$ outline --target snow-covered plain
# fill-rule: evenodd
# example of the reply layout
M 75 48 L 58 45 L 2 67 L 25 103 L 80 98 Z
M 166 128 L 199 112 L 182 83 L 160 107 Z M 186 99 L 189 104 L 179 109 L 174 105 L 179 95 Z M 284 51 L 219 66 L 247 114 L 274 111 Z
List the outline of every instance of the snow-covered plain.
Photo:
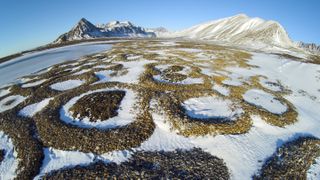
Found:
M 43 51 L 26 54 L 22 56 L 0 64 L 0 74 L 1 72 L 0 81 L 0 86 L 14 81 L 18 78 L 25 75 L 36 72 L 42 69 L 50 66 L 56 64 L 70 60 L 77 59 L 85 55 L 93 54 L 101 51 L 109 49 L 112 45 L 104 44 L 82 43 L 84 44 L 80 44 L 51 49 Z M 32 64 L 32 66 L 29 65 Z

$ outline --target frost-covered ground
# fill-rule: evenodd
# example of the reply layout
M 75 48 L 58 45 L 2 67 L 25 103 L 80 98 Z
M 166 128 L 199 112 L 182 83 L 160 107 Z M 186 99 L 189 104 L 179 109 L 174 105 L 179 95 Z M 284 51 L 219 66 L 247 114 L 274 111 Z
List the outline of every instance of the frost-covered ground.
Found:
M 41 141 L 40 145 L 45 159 L 33 162 L 40 165 L 35 174 L 30 175 L 31 178 L 40 179 L 44 176 L 50 177 L 50 173 L 60 173 L 67 176 L 69 170 L 77 173 L 77 164 L 86 169 L 83 173 L 89 173 L 92 164 L 102 162 L 104 168 L 119 168 L 126 165 L 139 152 L 147 153 L 152 152 L 175 152 L 179 149 L 188 152 L 195 148 L 199 148 L 213 157 L 219 158 L 225 163 L 228 176 L 215 175 L 223 179 L 251 179 L 254 175 L 259 176 L 266 166 L 268 160 L 279 148 L 300 137 L 309 137 L 320 138 L 320 77 L 320 65 L 301 62 L 275 55 L 211 46 L 206 44 L 200 45 L 182 41 L 156 41 L 139 40 L 127 42 L 119 42 L 114 44 L 111 50 L 84 57 L 72 63 L 68 62 L 49 68 L 45 71 L 31 77 L 22 78 L 18 85 L 0 89 L 0 118 L 5 123 L 0 124 L 1 149 L 11 152 L 11 157 L 6 153 L 5 160 L 0 163 L 0 174 L 8 178 L 19 177 L 19 171 L 12 173 L 11 169 L 17 169 L 17 164 L 25 161 L 17 159 L 15 154 L 21 155 L 26 152 L 14 147 L 19 146 L 19 131 L 12 131 L 8 125 L 13 122 L 24 124 L 20 126 L 31 132 L 30 138 Z M 311 162 L 303 170 L 289 169 L 281 169 L 285 172 L 299 172 L 299 178 L 319 179 L 319 165 L 320 143 L 311 151 L 301 151 L 301 154 L 315 153 L 317 158 L 312 160 L 300 159 L 304 162 Z M 95 93 L 106 93 L 117 90 L 122 91 L 125 96 L 119 102 L 115 100 L 117 95 L 111 93 L 106 101 L 102 99 L 92 102 Z M 182 168 L 181 172 L 196 166 L 190 162 L 189 164 L 182 163 L 177 169 Z M 9 68 L 20 67 L 20 60 L 7 61 Z M 32 59 L 22 61 L 27 70 L 22 73 L 29 73 L 27 64 L 33 65 Z M 146 177 L 136 172 L 126 172 L 133 177 Z M 99 113 L 107 115 L 107 119 L 94 119 Z M 157 162 L 149 161 L 153 168 L 160 168 Z M 175 163 L 183 160 L 170 157 Z M 29 166 L 23 165 L 24 170 L 29 171 Z M 83 99 L 87 97 L 91 97 L 84 104 Z M 0 80 L 3 85 L 9 81 Z M 23 123 L 35 125 L 30 127 Z M 202 173 L 199 177 L 206 178 Z M 43 55 L 37 57 L 42 60 Z M 63 53 L 56 57 L 62 57 Z

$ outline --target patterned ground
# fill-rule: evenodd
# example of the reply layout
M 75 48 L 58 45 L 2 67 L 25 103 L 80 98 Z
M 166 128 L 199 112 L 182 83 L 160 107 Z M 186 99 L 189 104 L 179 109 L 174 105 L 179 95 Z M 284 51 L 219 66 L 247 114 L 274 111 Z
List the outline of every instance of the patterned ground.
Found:
M 221 46 L 186 42 L 141 41 L 116 42 L 111 50 L 53 66 L 38 73 L 24 77 L 24 83 L 9 86 L 1 89 L 0 104 L 0 130 L 4 134 L 0 137 L 12 140 L 13 147 L 0 148 L 0 168 L 8 158 L 9 166 L 5 166 L 14 169 L 16 179 L 31 179 L 35 177 L 47 179 L 94 179 L 98 177 L 135 178 L 199 178 L 229 179 L 231 173 L 223 159 L 210 154 L 199 148 L 189 148 L 182 150 L 178 147 L 169 151 L 164 150 L 148 151 L 138 149 L 155 134 L 157 126 L 153 117 L 155 113 L 164 118 L 171 132 L 182 138 L 206 136 L 246 134 L 252 127 L 252 115 L 260 115 L 262 120 L 272 126 L 283 127 L 296 123 L 298 114 L 294 106 L 284 96 L 290 94 L 290 90 L 279 82 L 260 75 L 253 74 L 248 77 L 243 77 L 228 70 L 232 66 L 246 69 L 257 68 L 247 62 L 253 55 L 247 52 Z M 313 161 L 320 153 L 319 139 L 307 137 L 283 144 L 255 175 L 255 179 L 291 178 L 295 177 L 306 178 L 306 173 Z M 83 153 L 91 153 L 95 157 L 92 163 L 79 164 L 71 166 L 67 164 L 45 171 L 44 162 L 47 148 L 62 151 L 79 151 Z M 110 158 L 100 159 L 104 154 L 126 151 L 131 155 L 123 162 L 115 162 Z M 304 162 L 297 162 L 296 157 Z M 8 153 L 13 153 L 12 158 Z

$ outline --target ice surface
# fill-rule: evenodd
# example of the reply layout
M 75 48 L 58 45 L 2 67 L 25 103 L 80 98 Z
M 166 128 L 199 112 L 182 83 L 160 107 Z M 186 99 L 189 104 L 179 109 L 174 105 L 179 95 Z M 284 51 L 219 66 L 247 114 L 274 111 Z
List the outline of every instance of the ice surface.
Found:
M 62 47 L 26 54 L 22 56 L 0 64 L 0 85 L 6 84 L 12 82 L 18 78 L 22 76 L 27 75 L 40 70 L 49 66 L 60 63 L 65 61 L 72 60 L 79 58 L 85 55 L 93 54 L 101 51 L 109 49 L 112 45 L 102 44 L 96 44 L 84 43 L 75 45 Z

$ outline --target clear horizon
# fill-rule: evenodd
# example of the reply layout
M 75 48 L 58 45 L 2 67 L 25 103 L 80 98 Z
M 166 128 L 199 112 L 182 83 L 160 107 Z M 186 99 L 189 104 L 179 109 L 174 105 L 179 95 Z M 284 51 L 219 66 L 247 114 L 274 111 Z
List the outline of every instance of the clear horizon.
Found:
M 274 20 L 279 22 L 285 29 L 292 40 L 320 44 L 320 24 L 318 20 L 320 15 L 317 11 L 320 6 L 320 2 L 315 0 L 307 1 L 293 1 L 285 0 L 280 2 L 275 0 L 263 2 L 257 1 L 225 2 L 204 0 L 195 2 L 190 0 L 152 2 L 144 0 L 135 2 L 131 1 L 109 2 L 100 0 L 96 1 L 71 0 L 67 1 L 60 0 L 54 1 L 47 1 L 33 0 L 29 1 L 7 0 L 0 1 L 0 13 L 2 20 L 0 39 L 0 57 L 2 57 L 49 43 L 56 39 L 58 36 L 68 31 L 83 17 L 87 19 L 94 24 L 101 23 L 106 23 L 113 20 L 117 20 L 122 21 L 127 20 L 139 26 L 151 28 L 158 27 L 164 27 L 170 30 L 179 30 L 193 26 L 204 22 L 232 16 L 243 13 L 251 17 L 258 17 L 268 20 Z

